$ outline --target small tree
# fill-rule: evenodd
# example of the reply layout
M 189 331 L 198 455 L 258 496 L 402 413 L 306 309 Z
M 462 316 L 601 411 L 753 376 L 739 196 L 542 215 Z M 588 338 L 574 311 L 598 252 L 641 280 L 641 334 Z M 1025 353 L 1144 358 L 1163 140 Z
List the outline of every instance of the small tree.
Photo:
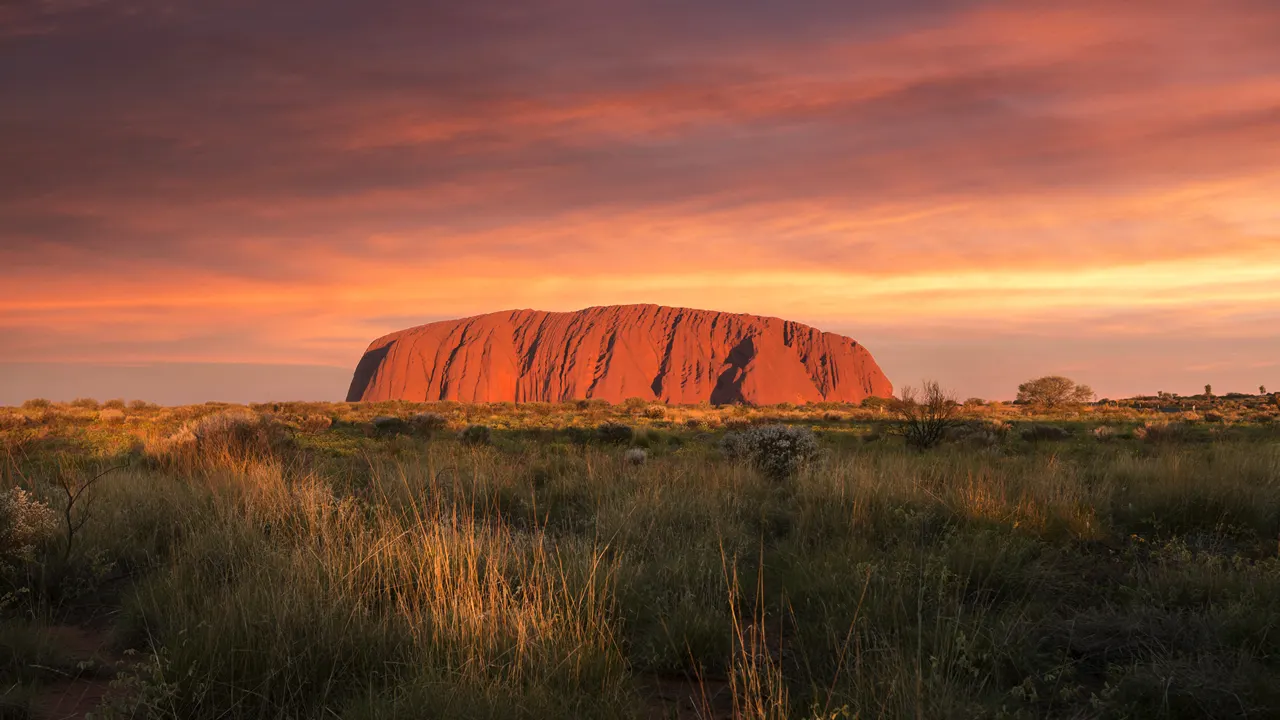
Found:
M 1213 398 L 1213 392 L 1211 383 L 1204 386 L 1204 395 L 1209 398 Z
M 1078 384 L 1068 378 L 1060 376 L 1045 376 L 1019 385 L 1017 399 L 1018 403 L 1047 408 L 1054 408 L 1091 402 L 1096 395 L 1088 385 Z
M 1259 395 L 1263 395 L 1264 396 L 1268 394 L 1267 389 L 1265 385 L 1260 385 L 1259 388 Z
M 902 422 L 899 430 L 909 446 L 922 450 L 934 447 L 942 442 L 948 429 L 959 424 L 957 417 L 960 406 L 952 395 L 941 388 L 940 384 L 935 381 L 924 381 L 920 390 L 909 386 L 902 389 L 900 399 L 893 405 Z

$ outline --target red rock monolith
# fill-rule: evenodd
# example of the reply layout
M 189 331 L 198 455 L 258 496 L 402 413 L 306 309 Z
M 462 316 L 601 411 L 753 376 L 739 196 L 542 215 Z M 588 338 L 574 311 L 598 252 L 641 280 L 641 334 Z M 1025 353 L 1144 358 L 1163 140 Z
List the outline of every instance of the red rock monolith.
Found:
M 407 400 L 412 401 L 516 402 L 597 399 L 619 402 L 632 397 L 675 404 L 725 403 L 769 404 L 825 401 L 858 402 L 869 396 L 891 397 L 893 388 L 868 351 L 853 339 L 777 318 L 650 305 L 592 307 L 575 312 L 507 311 L 427 324 L 386 335 L 372 342 L 355 370 L 347 401 Z

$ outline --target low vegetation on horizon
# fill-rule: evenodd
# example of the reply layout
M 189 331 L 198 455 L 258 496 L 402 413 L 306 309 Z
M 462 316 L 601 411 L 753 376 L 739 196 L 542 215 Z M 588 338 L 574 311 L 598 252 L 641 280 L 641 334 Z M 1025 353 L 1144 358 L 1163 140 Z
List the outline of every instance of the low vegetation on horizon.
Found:
M 1042 378 L 1019 387 L 1019 403 L 958 402 L 934 382 L 858 405 L 668 406 L 635 400 L 620 404 L 286 403 L 160 407 L 137 401 L 32 402 L 0 411 L 0 719 L 19 718 L 693 718 L 1234 718 L 1275 716 L 1280 690 L 1280 394 L 1099 399 L 1064 378 Z

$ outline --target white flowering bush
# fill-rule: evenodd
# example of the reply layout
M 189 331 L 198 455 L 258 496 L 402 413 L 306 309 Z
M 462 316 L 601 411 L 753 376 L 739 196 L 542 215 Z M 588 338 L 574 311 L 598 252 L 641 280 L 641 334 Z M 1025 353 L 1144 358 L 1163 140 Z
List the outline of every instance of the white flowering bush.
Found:
M 0 492 L 0 563 L 17 560 L 29 559 L 36 546 L 48 540 L 57 532 L 58 518 L 54 510 L 21 488 L 14 487 L 6 492 Z
M 820 447 L 816 435 L 807 428 L 780 424 L 758 427 L 727 433 L 721 441 L 721 451 L 731 460 L 749 463 L 765 475 L 775 480 L 783 480 L 792 476 L 804 465 L 817 459 L 820 453 Z
M 648 458 L 647 451 L 642 448 L 629 448 L 624 456 L 626 463 L 633 466 L 642 466 L 647 462 Z

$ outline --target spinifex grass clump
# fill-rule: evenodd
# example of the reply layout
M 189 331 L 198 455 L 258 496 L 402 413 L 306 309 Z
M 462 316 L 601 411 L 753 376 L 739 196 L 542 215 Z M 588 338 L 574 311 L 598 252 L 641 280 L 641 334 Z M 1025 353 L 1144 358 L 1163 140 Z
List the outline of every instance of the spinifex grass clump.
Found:
M 727 433 L 721 440 L 721 449 L 729 460 L 748 462 L 770 479 L 781 480 L 791 477 L 803 466 L 817 459 L 820 453 L 820 446 L 814 433 L 808 428 L 784 425 L 770 425 Z
M 186 423 L 178 430 L 169 436 L 153 440 L 150 455 L 153 460 L 165 465 L 188 468 L 222 464 L 240 464 L 266 458 L 278 458 L 290 452 L 294 447 L 292 429 L 269 415 L 237 408 L 207 414 Z

